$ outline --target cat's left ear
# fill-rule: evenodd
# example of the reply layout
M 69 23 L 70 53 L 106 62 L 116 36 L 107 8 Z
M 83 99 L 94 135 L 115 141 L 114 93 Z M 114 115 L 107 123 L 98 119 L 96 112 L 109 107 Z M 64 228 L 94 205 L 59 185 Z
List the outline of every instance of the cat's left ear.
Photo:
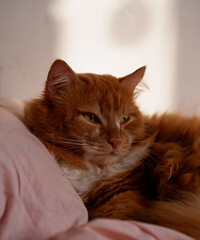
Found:
M 124 77 L 120 78 L 119 77 L 119 81 L 122 87 L 126 89 L 128 92 L 133 93 L 135 89 L 135 88 L 142 79 L 144 75 L 146 68 L 146 66 L 144 66 L 140 68 L 134 72 Z

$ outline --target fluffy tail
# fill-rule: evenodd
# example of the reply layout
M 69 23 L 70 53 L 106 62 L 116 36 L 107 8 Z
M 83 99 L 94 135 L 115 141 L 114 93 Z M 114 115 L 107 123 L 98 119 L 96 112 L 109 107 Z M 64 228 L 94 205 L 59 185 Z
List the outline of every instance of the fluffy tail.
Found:
M 147 222 L 152 223 L 170 228 L 179 231 L 188 235 L 194 238 L 194 239 L 198 239 L 200 240 L 200 197 L 198 196 L 189 195 L 186 200 L 182 201 L 160 201 L 155 203 L 149 208 L 148 209 L 146 213 L 145 220 Z

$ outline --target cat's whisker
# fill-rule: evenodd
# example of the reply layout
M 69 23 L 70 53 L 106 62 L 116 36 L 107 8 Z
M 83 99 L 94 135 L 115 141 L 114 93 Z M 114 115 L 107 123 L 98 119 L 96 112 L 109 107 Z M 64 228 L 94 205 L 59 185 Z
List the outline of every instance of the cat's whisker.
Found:
M 98 151 L 101 151 L 102 148 L 103 151 L 103 147 L 101 148 L 101 146 L 98 146 L 96 145 L 92 142 L 87 141 L 87 142 L 84 143 L 88 145 L 86 146 L 90 146 L 88 147 Z
M 70 149 L 77 149 L 81 150 L 83 149 L 78 146 L 63 146 L 63 148 Z
M 67 148 L 65 149 L 70 150 L 74 153 L 79 153 L 83 150 L 82 149 L 72 148 Z
M 62 144 L 66 145 L 64 144 L 68 145 L 66 144 L 72 145 L 83 146 L 86 144 L 83 142 L 77 141 L 68 139 L 64 139 L 63 137 L 63 140 L 58 138 L 50 138 L 46 137 L 48 138 L 42 138 L 43 140 L 51 142 L 57 144 Z
M 99 150 L 101 148 L 95 145 L 89 145 L 89 147 L 91 147 L 93 149 Z
M 81 148 L 78 146 L 65 146 L 63 145 L 60 147 L 68 151 L 69 150 L 74 152 L 75 153 L 81 152 L 83 150 L 81 146 Z
M 77 140 L 69 138 L 59 137 L 54 137 L 53 139 L 63 140 L 64 141 L 77 142 L 84 142 L 84 140 Z
M 56 137 L 52 138 L 54 137 L 50 138 L 46 138 L 44 139 L 55 140 L 66 142 L 78 143 L 82 143 L 84 141 L 70 139 L 64 138 L 60 138 Z

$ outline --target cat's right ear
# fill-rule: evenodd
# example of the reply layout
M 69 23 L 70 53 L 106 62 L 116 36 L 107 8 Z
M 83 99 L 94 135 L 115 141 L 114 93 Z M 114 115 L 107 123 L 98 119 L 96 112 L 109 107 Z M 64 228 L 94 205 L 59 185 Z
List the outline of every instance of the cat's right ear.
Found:
M 74 86 L 75 82 L 75 81 L 77 77 L 73 70 L 69 67 L 67 63 L 62 60 L 56 60 L 52 65 L 49 71 L 46 83 L 45 94 L 48 99 L 54 99 L 61 89 L 71 85 Z
M 146 66 L 144 66 L 138 69 L 134 72 L 124 77 L 120 78 L 119 77 L 119 81 L 122 87 L 126 89 L 128 92 L 133 93 L 135 89 L 138 84 L 143 78 L 146 68 Z

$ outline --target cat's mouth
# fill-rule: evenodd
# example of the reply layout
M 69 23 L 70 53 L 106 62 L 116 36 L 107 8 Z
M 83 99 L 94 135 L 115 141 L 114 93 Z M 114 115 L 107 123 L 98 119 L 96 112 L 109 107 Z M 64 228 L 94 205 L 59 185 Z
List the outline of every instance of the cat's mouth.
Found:
M 86 155 L 96 157 L 94 156 L 103 157 L 119 157 L 127 153 L 130 148 L 130 145 L 129 148 L 124 148 L 118 147 L 114 149 L 111 147 L 107 147 L 103 148 L 96 146 L 87 144 L 83 146 L 83 150 L 84 150 Z
M 98 150 L 98 151 L 91 148 L 90 150 L 85 151 L 85 153 L 86 155 L 95 157 L 100 158 L 100 157 L 103 158 L 110 158 L 119 157 L 125 154 L 125 153 L 120 152 L 115 149 L 116 150 L 111 150 L 106 152 L 104 151 Z

